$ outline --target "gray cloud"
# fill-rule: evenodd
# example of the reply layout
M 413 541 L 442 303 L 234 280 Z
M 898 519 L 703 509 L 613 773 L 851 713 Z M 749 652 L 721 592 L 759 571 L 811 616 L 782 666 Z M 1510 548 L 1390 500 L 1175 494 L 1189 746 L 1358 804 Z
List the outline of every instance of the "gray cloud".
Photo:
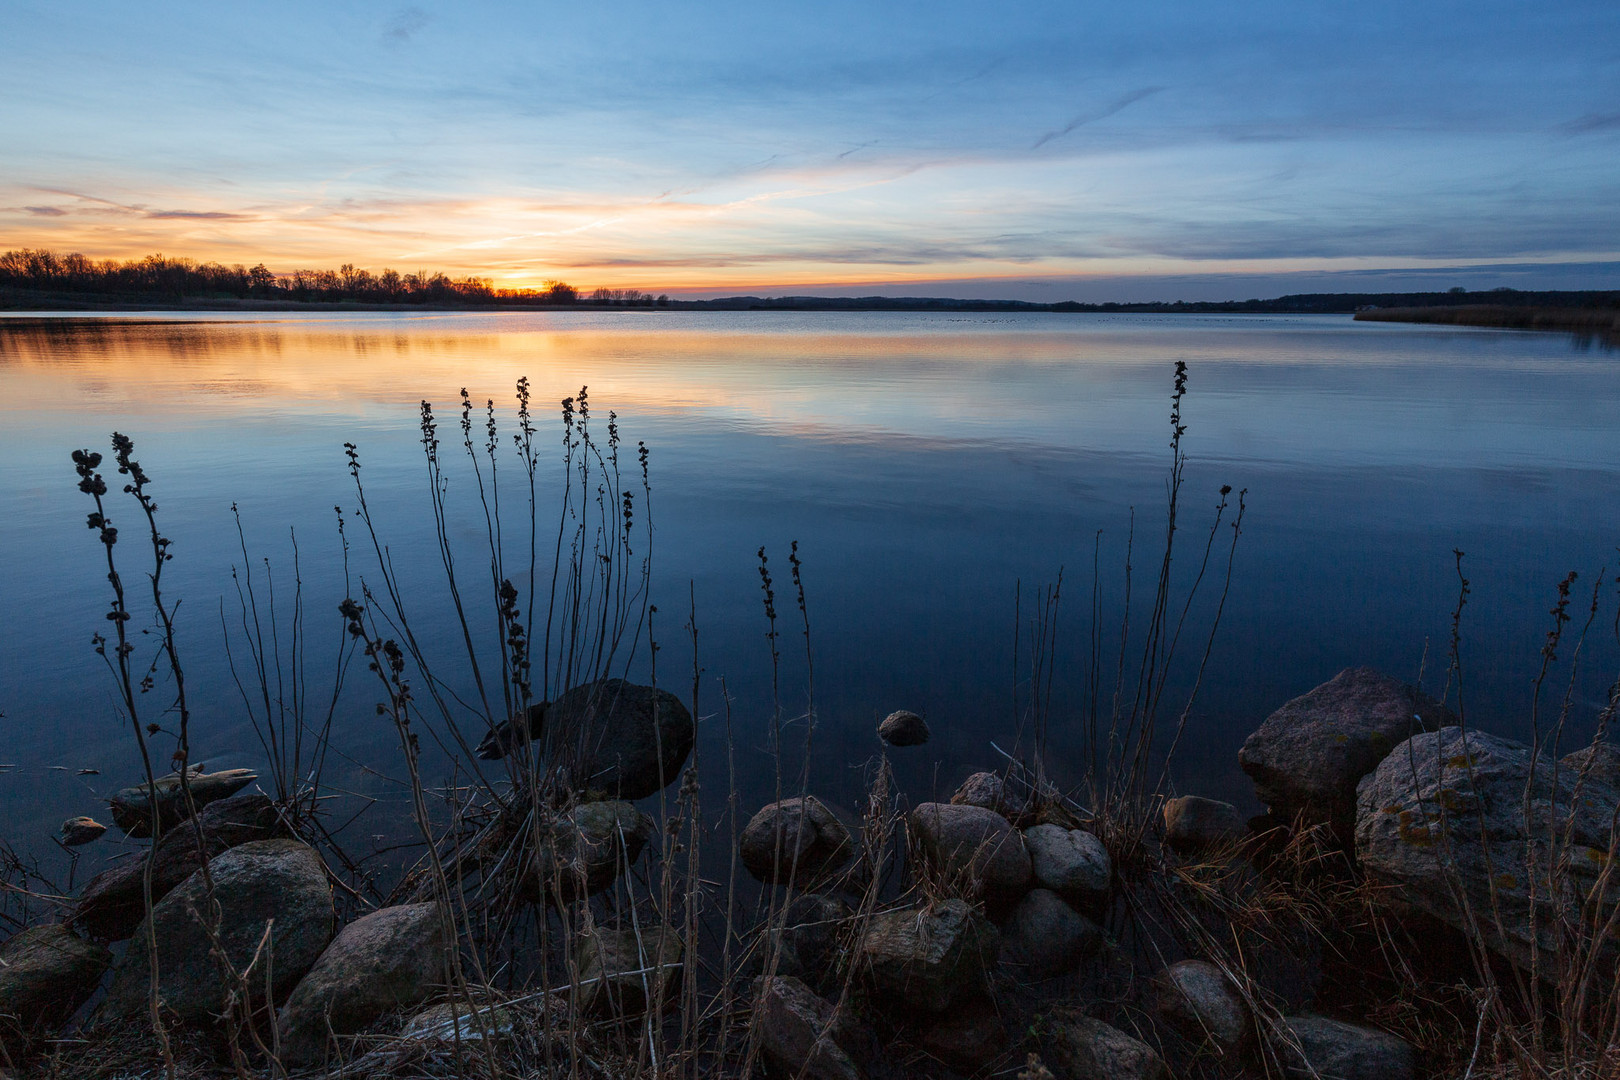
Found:
M 1100 109 L 1081 113 L 1073 118 L 1063 128 L 1045 133 L 1034 142 L 1031 149 L 1038 149 L 1050 141 L 1066 136 L 1081 126 L 1112 116 L 1137 102 L 1162 91 L 1166 87 L 1160 86 L 1149 86 L 1131 92 Z

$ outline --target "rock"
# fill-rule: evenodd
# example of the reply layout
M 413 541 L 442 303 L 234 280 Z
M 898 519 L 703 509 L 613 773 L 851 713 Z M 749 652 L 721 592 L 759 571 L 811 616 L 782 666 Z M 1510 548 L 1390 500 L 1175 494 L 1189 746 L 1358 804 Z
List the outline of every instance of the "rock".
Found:
M 154 903 L 185 880 L 202 864 L 195 829 L 200 827 L 204 840 L 203 849 L 210 858 L 239 844 L 273 838 L 281 831 L 275 808 L 268 796 L 252 793 L 219 800 L 200 810 L 194 823 L 165 834 L 155 850 L 152 886 Z M 98 874 L 85 886 L 70 921 L 93 937 L 115 942 L 130 937 L 144 916 L 143 887 L 145 860 L 136 858 Z
M 1193 854 L 1233 848 L 1249 837 L 1247 821 L 1234 805 L 1226 802 L 1194 796 L 1183 796 L 1167 800 L 1163 807 L 1164 844 L 1178 853 Z
M 108 827 L 87 816 L 79 816 L 65 820 L 60 828 L 59 839 L 66 846 L 80 846 L 90 843 L 99 838 L 107 831 Z
M 1578 775 L 1584 772 L 1589 779 L 1594 779 L 1620 789 L 1620 749 L 1610 742 L 1605 741 L 1587 745 L 1559 759 L 1561 768 L 1570 770 Z
M 1064 1080 L 1168 1080 L 1168 1073 L 1161 1057 L 1145 1043 L 1101 1021 L 1089 1018 L 1071 1008 L 1058 1008 L 1049 1015 L 1042 1056 Z
M 767 1063 L 784 1076 L 813 1080 L 863 1080 L 865 1073 L 858 1060 L 860 1048 L 851 1025 L 838 1012 L 833 1004 L 818 996 L 798 978 L 780 975 L 755 981 L 756 1021 L 760 1049 Z
M 1415 1055 L 1411 1046 L 1397 1037 L 1381 1030 L 1319 1017 L 1288 1017 L 1284 1022 L 1293 1040 L 1298 1042 L 1298 1053 L 1291 1048 L 1281 1049 L 1287 1076 L 1300 1080 L 1410 1080 L 1415 1073 Z
M 578 1007 L 585 1014 L 627 1016 L 643 1012 L 652 1004 L 672 1004 L 674 989 L 682 968 L 683 944 L 676 930 L 667 926 L 643 926 L 639 935 L 634 928 L 615 930 L 599 926 L 580 934 L 573 954 L 578 974 Z
M 331 939 L 334 918 L 331 894 L 324 866 L 314 850 L 294 840 L 267 840 L 245 844 L 220 853 L 209 864 L 221 915 L 217 933 L 226 956 L 254 993 L 263 994 L 267 969 L 272 978 L 270 997 L 281 998 L 314 963 Z M 155 905 L 151 918 L 156 931 L 161 995 L 166 1006 L 184 1020 L 201 1021 L 224 1011 L 227 990 L 203 928 L 193 911 L 208 911 L 204 873 L 197 871 Z M 149 967 L 147 933 L 139 929 L 115 969 L 108 993 L 97 1018 L 112 1021 L 140 1015 L 147 1006 Z M 265 952 L 258 951 L 268 923 L 272 935 Z
M 1002 816 L 984 808 L 960 804 L 922 803 L 909 816 L 909 826 L 928 862 L 947 879 L 947 883 L 961 888 L 970 896 L 986 891 L 1013 892 L 1027 886 L 1032 874 L 1031 862 L 1020 833 Z
M 150 791 L 145 783 L 123 789 L 109 799 L 109 806 L 115 824 L 131 837 L 144 838 L 151 836 Z M 198 810 L 211 803 L 232 796 L 257 778 L 257 774 L 247 769 L 234 769 L 211 773 L 192 772 L 188 778 L 192 800 Z M 176 773 L 158 778 L 155 783 L 160 822 L 165 833 L 188 816 L 180 774 Z
M 558 819 L 551 831 L 551 842 L 544 845 L 534 863 L 534 871 L 521 885 L 522 898 L 535 901 L 546 895 L 567 903 L 610 887 L 623 869 L 634 864 L 657 830 L 652 819 L 627 802 L 615 800 L 580 804 Z
M 849 831 L 820 801 L 808 795 L 767 805 L 754 815 L 739 838 L 739 853 L 744 866 L 759 880 L 768 884 L 785 884 L 791 881 L 800 886 L 809 886 L 842 868 L 852 854 L 853 847 Z
M 548 761 L 570 780 L 578 792 L 604 792 L 609 799 L 635 800 L 652 795 L 676 780 L 693 746 L 696 730 L 688 709 L 670 691 L 634 684 L 621 679 L 608 679 L 567 690 L 546 707 L 543 739 Z
M 1195 1044 L 1210 1044 L 1223 1055 L 1235 1054 L 1245 1041 L 1251 1029 L 1250 1011 L 1241 994 L 1219 967 L 1205 960 L 1186 960 L 1171 965 L 1158 973 L 1154 980 L 1158 1012 L 1170 1025 Z
M 921 745 L 928 741 L 930 734 L 929 728 L 921 716 L 908 710 L 898 710 L 888 715 L 880 724 L 877 730 L 878 735 L 885 743 L 897 747 L 905 747 Z
M 988 1068 L 1007 1050 L 1009 1039 L 1005 1024 L 993 1001 L 985 997 L 976 997 L 957 1006 L 924 1028 L 917 1040 L 920 1049 L 953 1071 L 965 1075 L 972 1075 Z
M 773 940 L 779 944 L 776 973 L 798 977 L 819 993 L 827 991 L 838 981 L 842 958 L 840 935 L 844 925 L 851 913 L 848 905 L 839 898 L 817 893 L 807 893 L 795 897 L 782 913 L 780 929 L 773 931 Z
M 77 936 L 66 925 L 54 924 L 23 929 L 0 946 L 0 1045 L 17 1055 L 33 1037 L 55 1032 L 93 995 L 112 960 L 108 949 Z
M 1112 882 L 1112 860 L 1101 840 L 1091 833 L 1054 824 L 1039 824 L 1023 830 L 1023 840 L 1031 862 L 1033 880 L 1038 886 L 1052 890 L 1078 903 L 1088 910 L 1096 910 L 1106 901 Z
M 960 899 L 950 899 L 927 908 L 905 908 L 876 914 L 869 920 L 859 955 L 877 988 L 905 1005 L 927 1012 L 940 1013 L 956 1002 L 983 991 L 1000 945 L 997 929 Z
M 1016 905 L 1002 930 L 1002 949 L 1004 957 L 1031 977 L 1041 979 L 1074 972 L 1082 961 L 1096 954 L 1103 943 L 1104 936 L 1100 927 L 1090 919 L 1076 911 L 1057 893 L 1047 889 L 1033 889 Z
M 497 1043 L 511 1040 L 518 1030 L 519 1018 L 513 1010 L 499 1006 L 480 1007 L 475 1013 L 462 1002 L 445 1002 L 422 1011 L 409 1018 L 401 1032 L 401 1039 L 421 1042 L 451 1044 L 457 1041 L 466 1042 L 479 1041 L 487 1037 Z
M 1307 825 L 1329 823 L 1346 839 L 1354 828 L 1356 785 L 1398 744 L 1417 732 L 1456 722 L 1448 710 L 1415 687 L 1405 685 L 1368 667 L 1345 669 L 1328 682 L 1278 708 L 1246 740 L 1239 754 L 1239 763 L 1253 781 L 1258 797 L 1286 821 L 1299 814 Z
M 975 806 L 990 810 L 1015 822 L 1028 814 L 1029 800 L 1018 800 L 1009 789 L 1009 785 L 1001 774 L 990 772 L 978 772 L 969 776 L 952 796 L 950 802 L 954 805 Z
M 1537 947 L 1549 972 L 1561 944 L 1559 926 L 1591 926 L 1591 918 L 1607 919 L 1618 898 L 1607 888 L 1601 912 L 1582 912 L 1579 906 L 1594 890 L 1611 852 L 1611 828 L 1620 799 L 1620 790 L 1589 776 L 1576 792 L 1577 773 L 1560 768 L 1555 782 L 1553 761 L 1533 755 L 1529 747 L 1487 734 L 1450 727 L 1412 737 L 1360 784 L 1355 854 L 1372 880 L 1389 887 L 1384 896 L 1422 911 L 1463 932 L 1478 931 L 1488 947 L 1520 966 L 1528 966 Z M 1534 941 L 1530 929 L 1532 883 L 1540 906 Z M 1455 891 L 1460 884 L 1476 923 L 1471 928 Z M 1559 856 L 1549 849 L 1549 837 L 1557 836 L 1561 847 L 1567 830 L 1569 845 Z M 1547 868 L 1559 864 L 1559 880 L 1549 880 Z M 1527 866 L 1536 866 L 1536 881 L 1531 882 Z
M 349 1035 L 360 1033 L 389 1011 L 419 1004 L 443 989 L 448 980 L 444 924 L 436 903 L 427 903 L 385 908 L 367 914 L 342 929 L 295 988 L 277 1017 L 282 1063 L 299 1066 L 319 1064 L 328 1057 L 330 1034 Z

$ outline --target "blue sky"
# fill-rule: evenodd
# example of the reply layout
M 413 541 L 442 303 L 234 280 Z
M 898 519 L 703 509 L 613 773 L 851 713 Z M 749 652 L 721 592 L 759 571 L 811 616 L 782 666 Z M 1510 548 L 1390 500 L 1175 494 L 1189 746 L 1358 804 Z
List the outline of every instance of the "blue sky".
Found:
M 151 251 L 290 269 L 338 264 L 479 273 L 516 285 L 560 277 L 580 284 L 707 292 L 869 292 L 1114 299 L 1263 295 L 1320 288 L 1489 286 L 1620 287 L 1620 5 L 1609 3 L 686 4 L 111 4 L 11 2 L 0 24 L 0 243 L 130 258 Z

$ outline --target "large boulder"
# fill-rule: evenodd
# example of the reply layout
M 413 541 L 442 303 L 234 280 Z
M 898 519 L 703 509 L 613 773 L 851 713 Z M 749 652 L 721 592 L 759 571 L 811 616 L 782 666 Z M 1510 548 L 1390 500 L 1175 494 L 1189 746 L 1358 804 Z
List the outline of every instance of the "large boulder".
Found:
M 267 840 L 237 846 L 213 858 L 208 867 L 219 909 L 217 940 L 238 975 L 245 976 L 249 993 L 263 995 L 267 975 L 271 976 L 270 997 L 279 999 L 309 970 L 331 939 L 334 917 L 332 899 L 324 865 L 312 848 L 293 840 Z M 182 1019 L 200 1021 L 224 1012 L 228 989 L 199 915 L 210 911 L 206 877 L 200 869 L 155 906 L 150 919 L 155 930 L 160 973 L 159 992 L 164 1004 Z M 146 1008 L 150 968 L 148 936 L 143 927 L 133 935 L 130 946 L 115 968 L 111 984 L 97 1017 L 115 1021 L 137 1015 Z
M 791 881 L 800 886 L 812 885 L 841 869 L 852 856 L 853 846 L 848 829 L 818 799 L 806 795 L 766 805 L 750 819 L 739 839 L 739 854 L 744 865 L 757 879 L 768 884 L 785 884 Z
M 152 785 L 140 784 L 123 789 L 109 798 L 109 808 L 115 824 L 131 837 L 144 838 L 151 836 L 152 812 L 152 796 L 155 789 L 160 825 L 165 832 L 190 816 L 184 789 L 189 786 L 192 803 L 199 811 L 209 804 L 234 795 L 258 777 L 249 769 L 231 769 L 214 773 L 190 772 L 184 780 L 178 772 L 157 778 Z
M 1183 796 L 1167 800 L 1163 807 L 1164 844 L 1175 852 L 1191 855 L 1230 849 L 1247 839 L 1250 834 L 1246 819 L 1231 803 L 1195 796 Z
M 166 833 L 153 852 L 152 894 L 154 903 L 192 875 L 204 861 L 236 845 L 277 837 L 280 827 L 275 807 L 267 796 L 257 792 L 218 800 L 201 809 L 195 819 Z M 130 937 L 145 914 L 143 898 L 146 859 L 134 858 L 92 877 L 77 901 L 71 921 L 93 937 L 115 942 Z M 198 845 L 198 829 L 203 841 Z
M 555 821 L 533 864 L 533 870 L 520 885 L 520 896 L 532 900 L 548 897 L 566 902 L 595 894 L 612 885 L 620 872 L 633 865 L 657 829 L 652 819 L 624 800 L 581 803 Z
M 1251 1018 L 1247 1004 L 1232 982 L 1220 968 L 1208 961 L 1192 959 L 1175 963 L 1164 969 L 1153 979 L 1158 1012 L 1168 1024 L 1195 1044 L 1212 1046 L 1223 1055 L 1231 1055 L 1241 1047 L 1251 1030 Z
M 1345 839 L 1354 827 L 1357 782 L 1371 771 L 1400 743 L 1414 734 L 1456 722 L 1448 710 L 1418 689 L 1365 667 L 1342 670 L 1336 677 L 1275 710 L 1246 740 L 1239 754 L 1239 763 L 1253 781 L 1258 798 L 1286 821 L 1301 815 L 1306 824 L 1332 824 Z
M 1144 1042 L 1102 1021 L 1090 1018 L 1074 1009 L 1065 1007 L 1054 1010 L 1047 1018 L 1042 1055 L 1065 1080 L 1167 1080 L 1168 1074 L 1161 1056 Z
M 1002 928 L 1002 950 L 1004 959 L 1032 978 L 1041 979 L 1073 973 L 1082 961 L 1096 954 L 1103 944 L 1103 932 L 1097 924 L 1073 908 L 1057 893 L 1047 889 L 1033 889 L 1020 900 Z
M 1419 909 L 1460 930 L 1479 933 L 1487 946 L 1518 965 L 1528 966 L 1535 951 L 1541 950 L 1547 973 L 1564 942 L 1560 927 L 1591 925 L 1580 909 L 1609 861 L 1620 791 L 1601 781 L 1561 768 L 1522 744 L 1480 732 L 1450 727 L 1412 737 L 1360 784 L 1355 839 L 1357 856 L 1370 878 L 1390 887 L 1384 894 L 1392 900 Z M 1606 918 L 1617 902 L 1610 888 L 1601 915 Z M 1538 907 L 1534 936 L 1531 931 L 1532 890 Z
M 1000 944 L 997 929 L 961 899 L 952 899 L 924 908 L 904 908 L 876 914 L 869 921 L 860 948 L 860 957 L 878 991 L 891 996 L 896 1003 L 926 1012 L 939 1013 L 985 989 Z
M 796 977 L 780 975 L 757 980 L 754 1019 L 761 1051 L 767 1064 L 783 1076 L 809 1080 L 863 1080 L 866 1074 L 860 1063 L 861 1042 L 852 1024 L 831 1003 L 820 997 Z
M 1061 894 L 1088 910 L 1095 910 L 1107 900 L 1112 880 L 1111 857 L 1100 839 L 1090 832 L 1049 823 L 1032 826 L 1023 831 L 1024 844 L 1030 858 L 1034 884 Z
M 94 993 L 111 962 L 110 952 L 103 946 L 84 940 L 65 925 L 53 924 L 24 929 L 0 945 L 0 1045 L 15 1055 L 34 1037 L 51 1032 L 67 1021 Z
M 448 980 L 445 925 L 437 903 L 426 903 L 378 909 L 343 927 L 292 992 L 277 1018 L 282 1063 L 299 1066 L 319 1064 L 329 1056 L 331 1035 L 359 1034 L 389 1011 L 420 1004 L 442 989 Z
M 621 679 L 607 679 L 568 689 L 545 708 L 543 740 L 548 760 L 578 792 L 599 792 L 611 799 L 637 800 L 654 794 L 676 780 L 695 742 L 695 726 L 690 713 L 677 697 L 667 690 L 634 684 Z
M 1290 1017 L 1285 1020 L 1290 1042 L 1297 1045 L 1282 1047 L 1282 1054 L 1287 1076 L 1292 1080 L 1411 1080 L 1415 1072 L 1415 1055 L 1412 1047 L 1398 1037 L 1374 1028 L 1318 1017 Z
M 674 927 L 646 925 L 639 928 L 612 929 L 600 926 L 579 933 L 573 954 L 578 978 L 578 1007 L 586 1015 L 610 1015 L 622 1017 L 637 1014 L 653 1006 L 671 1004 L 682 966 L 683 942 Z
M 921 803 L 909 815 L 909 828 L 927 862 L 945 879 L 946 886 L 960 889 L 969 896 L 988 891 L 1011 893 L 1026 887 L 1032 875 L 1031 861 L 1021 835 L 1003 816 L 985 808 L 963 804 Z
M 928 741 L 930 734 L 929 728 L 921 716 L 908 710 L 898 710 L 888 715 L 879 725 L 877 732 L 880 739 L 891 746 L 906 747 L 924 744 Z

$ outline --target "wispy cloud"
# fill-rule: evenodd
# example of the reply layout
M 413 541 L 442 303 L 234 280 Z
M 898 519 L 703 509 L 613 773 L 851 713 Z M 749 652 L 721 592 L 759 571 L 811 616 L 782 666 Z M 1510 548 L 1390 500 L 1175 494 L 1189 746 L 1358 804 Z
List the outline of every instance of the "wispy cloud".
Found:
M 1050 142 L 1068 135 L 1080 127 L 1117 114 L 1131 105 L 1164 90 L 1164 86 L 1148 86 L 1131 92 L 1101 108 L 1083 112 L 1075 116 L 1062 128 L 1048 132 L 1037 139 L 1030 149 L 1038 149 Z

